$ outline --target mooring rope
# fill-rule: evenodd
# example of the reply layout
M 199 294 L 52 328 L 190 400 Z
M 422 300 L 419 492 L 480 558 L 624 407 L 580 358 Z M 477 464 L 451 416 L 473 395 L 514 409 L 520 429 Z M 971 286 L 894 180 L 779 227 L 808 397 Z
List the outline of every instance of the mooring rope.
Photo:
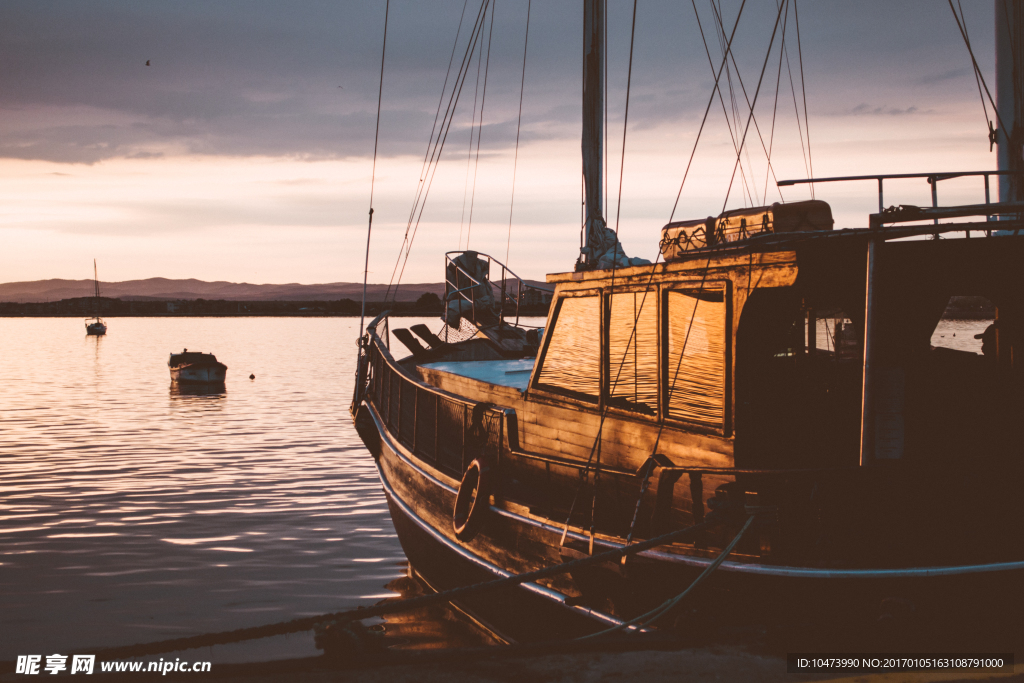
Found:
M 474 594 L 511 587 L 561 574 L 589 565 L 607 561 L 613 561 L 703 532 L 722 519 L 723 513 L 714 510 L 703 522 L 644 541 L 533 571 L 440 592 L 430 595 L 339 612 L 319 615 L 259 626 L 100 650 L 96 654 L 106 659 L 137 657 L 238 642 L 312 630 L 317 624 L 327 621 L 354 621 L 433 605 Z
M 754 515 L 751 515 L 735 537 L 730 543 L 719 555 L 685 590 L 676 596 L 666 601 L 656 608 L 635 618 L 596 633 L 581 637 L 579 640 L 583 640 L 613 633 L 630 627 L 639 624 L 643 627 L 648 625 L 669 611 L 677 605 L 707 579 L 724 561 L 734 549 L 754 521 Z

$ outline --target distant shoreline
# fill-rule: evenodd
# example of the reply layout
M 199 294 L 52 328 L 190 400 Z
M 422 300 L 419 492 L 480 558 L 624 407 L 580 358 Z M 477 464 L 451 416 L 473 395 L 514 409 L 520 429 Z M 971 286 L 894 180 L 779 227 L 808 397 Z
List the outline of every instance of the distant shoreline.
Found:
M 305 312 L 281 313 L 203 313 L 103 314 L 98 317 L 105 319 L 128 318 L 186 318 L 209 317 L 225 318 L 248 317 L 293 317 L 356 318 L 361 317 L 359 313 L 347 313 Z M 39 314 L 7 313 L 0 312 L 0 318 L 91 318 L 96 316 L 87 314 L 83 315 L 68 313 L 43 313 Z M 392 311 L 388 314 L 392 317 L 424 317 L 441 319 L 440 312 L 404 311 Z M 520 317 L 546 317 L 547 311 L 536 312 L 524 310 L 520 312 Z M 370 319 L 378 314 L 367 311 L 366 318 Z M 515 317 L 506 315 L 506 318 Z
M 191 299 L 171 301 L 161 300 L 127 300 L 108 298 L 81 297 L 49 302 L 0 302 L 0 318 L 58 317 L 83 318 L 99 316 L 107 318 L 140 317 L 360 317 L 362 308 L 361 303 L 351 299 L 298 301 L 282 300 L 252 301 Z M 424 294 L 419 300 L 393 302 L 367 301 L 365 315 L 372 318 L 387 309 L 393 317 L 440 317 L 443 310 L 440 298 L 432 294 Z M 981 297 L 953 296 L 949 302 L 942 318 L 949 320 L 993 320 L 997 311 L 989 301 Z M 549 303 L 522 303 L 518 314 L 523 317 L 547 316 Z
M 360 317 L 363 305 L 350 299 L 330 301 L 286 301 L 279 300 L 257 301 L 209 300 L 202 299 L 169 301 L 143 301 L 106 298 L 83 297 L 50 302 L 38 302 L 26 303 L 0 302 L 0 318 L 53 317 L 88 318 L 98 316 L 106 318 L 135 317 Z M 444 309 L 440 298 L 433 294 L 424 294 L 419 300 L 394 302 L 366 301 L 365 315 L 371 318 L 386 310 L 396 317 L 440 317 Z M 519 316 L 547 316 L 548 304 L 524 304 L 520 305 Z M 506 317 L 516 314 L 506 308 Z

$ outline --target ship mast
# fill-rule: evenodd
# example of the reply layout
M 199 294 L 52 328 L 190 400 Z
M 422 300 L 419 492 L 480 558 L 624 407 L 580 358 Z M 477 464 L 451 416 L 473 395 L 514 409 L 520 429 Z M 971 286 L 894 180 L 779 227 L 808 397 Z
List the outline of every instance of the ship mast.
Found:
M 1024 0 L 995 0 L 996 66 L 998 124 L 996 138 L 998 171 L 1024 171 L 1024 124 L 1024 52 L 1021 48 L 1024 40 Z M 999 180 L 999 201 L 1004 202 L 1018 202 L 1024 200 L 1024 179 L 1016 175 L 1000 175 Z
M 600 236 L 605 225 L 602 196 L 604 121 L 603 122 L 605 67 L 605 29 L 604 0 L 584 0 L 582 153 L 585 196 L 585 223 L 582 261 L 589 269 L 596 266 L 595 247 L 600 244 Z
M 98 300 L 100 296 L 99 290 L 98 279 L 98 274 L 96 262 L 96 259 L 94 259 L 94 296 L 96 300 L 96 304 L 98 305 Z

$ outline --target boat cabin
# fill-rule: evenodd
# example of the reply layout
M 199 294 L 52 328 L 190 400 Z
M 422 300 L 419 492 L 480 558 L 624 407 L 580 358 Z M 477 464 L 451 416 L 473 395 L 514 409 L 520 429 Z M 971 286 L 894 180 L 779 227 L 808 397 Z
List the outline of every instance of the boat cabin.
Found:
M 529 387 L 531 395 L 556 397 L 639 421 L 649 421 L 734 441 L 735 467 L 747 469 L 855 466 L 860 462 L 867 231 L 845 231 L 797 237 L 768 248 L 684 252 L 662 265 L 548 276 L 557 287 L 543 343 Z M 1019 240 L 997 238 L 914 241 L 887 244 L 879 263 L 877 325 L 876 460 L 908 459 L 950 463 L 1006 456 L 1017 443 L 1018 422 L 1013 416 L 1020 383 L 1019 363 L 1014 362 L 1020 338 L 1022 291 L 1014 266 L 1024 254 Z M 953 297 L 981 297 L 991 303 L 993 317 L 984 352 L 963 351 L 932 338 Z
M 500 497 L 546 519 L 619 538 L 697 523 L 720 495 L 737 495 L 779 508 L 782 521 L 770 540 L 750 540 L 745 551 L 768 561 L 898 564 L 905 536 L 898 530 L 924 514 L 932 522 L 919 524 L 912 555 L 942 563 L 957 555 L 952 540 L 981 539 L 980 518 L 1024 520 L 1016 489 L 1022 470 L 1020 345 L 1024 332 L 1024 291 L 1013 267 L 1024 259 L 1024 238 L 991 233 L 992 223 L 966 223 L 974 239 L 934 239 L 934 235 L 964 230 L 965 224 L 920 224 L 932 214 L 916 209 L 872 217 L 873 229 L 835 230 L 817 205 L 808 221 L 787 219 L 794 230 L 774 229 L 779 206 L 664 227 L 663 263 L 549 275 L 554 295 L 543 331 L 511 326 L 499 309 L 506 295 L 479 273 L 449 287 L 446 327 L 438 335 L 413 327 L 426 349 L 406 330 L 392 331 L 414 354 L 400 361 L 390 356 L 386 318 L 370 325 L 369 391 L 384 427 L 455 485 L 477 452 L 499 465 Z M 984 546 L 993 558 L 1015 555 L 1021 542 L 999 543 L 994 537 Z M 468 251 L 448 260 L 463 274 L 485 270 Z M 591 478 L 593 508 L 574 507 L 580 482 Z M 955 321 L 964 302 L 974 302 L 973 321 Z M 491 293 L 485 320 L 479 316 L 484 298 L 472 299 L 481 288 Z M 816 539 L 843 538 L 842 547 L 823 550 Z M 709 547 L 720 547 L 726 536 L 707 540 Z M 969 515 L 955 501 L 972 501 Z

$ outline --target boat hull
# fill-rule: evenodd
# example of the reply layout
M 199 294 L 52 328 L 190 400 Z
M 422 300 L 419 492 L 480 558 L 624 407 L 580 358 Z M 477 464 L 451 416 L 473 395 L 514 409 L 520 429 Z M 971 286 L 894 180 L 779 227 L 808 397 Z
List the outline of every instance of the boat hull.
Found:
M 896 570 L 830 569 L 779 566 L 727 561 L 688 601 L 684 613 L 693 617 L 691 627 L 741 630 L 755 624 L 789 633 L 794 625 L 815 624 L 814 632 L 787 646 L 814 646 L 814 638 L 871 638 L 890 611 L 912 613 L 916 624 L 935 636 L 966 638 L 983 632 L 990 646 L 992 633 L 1006 638 L 1008 647 L 1016 637 L 1016 617 L 1023 604 L 1024 563 Z M 478 535 L 462 542 L 454 534 L 451 519 L 458 485 L 431 468 L 398 442 L 369 403 L 360 404 L 356 414 L 357 428 L 375 458 L 399 540 L 414 569 L 439 590 L 474 584 L 557 564 L 575 557 L 560 546 L 562 529 L 551 520 L 541 520 L 492 505 Z M 527 641 L 559 639 L 593 633 L 646 612 L 687 588 L 711 561 L 660 550 L 642 552 L 622 565 L 608 563 L 578 570 L 540 586 L 510 589 L 458 599 L 458 605 L 503 638 Z M 588 538 L 569 531 L 567 546 L 580 547 Z M 606 540 L 597 540 L 595 552 L 622 546 Z M 971 625 L 969 631 L 951 630 L 950 624 Z M 677 614 L 657 625 L 672 625 Z
M 86 329 L 87 335 L 100 336 L 105 335 L 107 329 L 105 324 L 101 323 L 94 323 L 86 325 Z
M 418 467 L 401 445 L 395 443 L 371 406 L 365 404 L 358 410 L 357 429 L 374 455 L 393 521 L 402 548 L 414 569 L 437 591 L 490 581 L 559 562 L 557 549 L 548 542 L 536 543 L 516 521 L 493 515 L 488 516 L 488 527 L 466 542 L 457 541 L 450 519 L 457 491 Z M 458 606 L 500 638 L 507 641 L 531 642 L 583 635 L 620 624 L 621 620 L 585 606 L 571 604 L 571 598 L 558 589 L 572 584 L 568 579 L 557 579 L 544 585 L 532 584 L 467 596 L 458 601 Z M 512 536 L 519 539 L 521 553 L 514 557 L 505 555 L 504 546 Z
M 227 367 L 220 363 L 213 364 L 195 364 L 179 366 L 169 368 L 172 381 L 182 384 L 207 385 L 224 384 L 226 377 Z

